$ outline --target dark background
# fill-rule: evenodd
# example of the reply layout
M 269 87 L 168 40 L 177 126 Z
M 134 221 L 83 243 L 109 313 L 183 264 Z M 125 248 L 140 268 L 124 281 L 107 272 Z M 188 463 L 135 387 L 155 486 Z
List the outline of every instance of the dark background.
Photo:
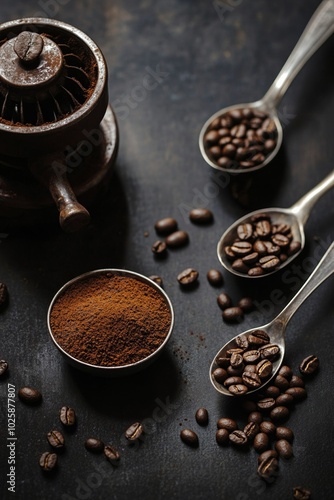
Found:
M 287 359 L 295 370 L 305 355 L 317 354 L 322 365 L 318 376 L 308 384 L 308 399 L 293 411 L 288 424 L 295 431 L 294 458 L 280 462 L 280 472 L 274 484 L 268 486 L 256 476 L 257 453 L 218 448 L 215 442 L 216 419 L 238 414 L 236 407 L 212 388 L 208 375 L 211 360 L 222 344 L 239 332 L 271 320 L 297 291 L 333 238 L 334 191 L 327 193 L 316 205 L 306 226 L 307 246 L 284 282 L 281 275 L 254 282 L 224 273 L 225 284 L 218 290 L 209 286 L 205 274 L 211 268 L 219 268 L 215 247 L 222 232 L 237 218 L 251 210 L 271 206 L 289 207 L 326 175 L 334 165 L 333 126 L 334 103 L 333 38 L 328 40 L 303 68 L 278 108 L 284 122 L 284 145 L 277 159 L 264 170 L 251 176 L 231 177 L 225 188 L 199 154 L 198 137 L 202 125 L 211 114 L 225 105 L 259 99 L 272 83 L 320 0 L 242 1 L 141 0 L 25 1 L 1 0 L 1 22 L 31 16 L 55 17 L 85 31 L 100 47 L 108 62 L 110 101 L 118 117 L 120 133 L 119 155 L 108 194 L 92 210 L 92 224 L 80 234 L 65 235 L 55 224 L 1 233 L 0 280 L 7 284 L 11 301 L 0 317 L 0 356 L 10 363 L 9 378 L 0 382 L 1 406 L 1 498 L 36 499 L 215 499 L 219 500 L 292 499 L 292 486 L 301 485 L 312 489 L 312 498 L 323 500 L 333 497 L 333 333 L 333 282 L 330 278 L 313 294 L 291 320 L 287 332 Z M 80 273 L 103 267 L 126 268 L 146 275 L 160 274 L 174 306 L 176 319 L 173 336 L 163 356 L 145 372 L 125 379 L 102 380 L 78 372 L 67 365 L 48 337 L 46 322 L 48 304 L 60 286 Z M 38 408 L 26 407 L 17 399 L 16 494 L 7 492 L 6 403 L 7 382 L 19 388 L 27 384 L 40 389 L 44 400 Z M 66 435 L 66 451 L 59 459 L 59 471 L 54 477 L 44 477 L 38 466 L 39 455 L 48 449 L 45 434 L 58 426 L 58 411 L 63 404 L 75 407 L 79 422 L 75 433 Z M 155 240 L 154 221 L 166 216 L 174 216 L 191 237 L 188 247 L 170 252 L 165 261 L 154 260 L 150 247 Z M 222 290 L 230 294 L 235 302 L 245 295 L 256 300 L 256 307 L 239 326 L 224 324 L 215 299 Z M 115 445 L 122 454 L 121 465 L 116 469 L 101 456 L 91 456 L 82 444 L 91 434 Z M 187 216 L 190 207 L 206 206 L 214 212 L 215 221 L 209 228 L 190 225 Z M 200 271 L 199 287 L 185 294 L 176 281 L 177 273 L 190 265 Z M 147 432 L 140 445 L 130 448 L 124 441 L 124 430 L 136 420 L 145 421 Z M 191 427 L 199 434 L 199 450 L 188 449 L 178 438 L 182 427 Z M 146 74 L 153 69 L 163 75 L 155 89 L 139 94 Z M 199 406 L 208 408 L 211 420 L 207 428 L 199 428 L 193 416 Z M 273 290 L 281 290 L 283 298 L 279 305 L 268 300 Z

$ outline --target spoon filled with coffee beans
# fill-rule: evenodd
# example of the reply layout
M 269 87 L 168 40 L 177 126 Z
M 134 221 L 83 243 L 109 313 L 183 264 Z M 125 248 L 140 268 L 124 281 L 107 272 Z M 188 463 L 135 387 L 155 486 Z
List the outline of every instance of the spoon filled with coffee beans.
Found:
M 262 389 L 275 377 L 283 361 L 285 350 L 285 331 L 288 323 L 293 315 L 311 293 L 334 272 L 334 241 L 328 249 L 310 276 L 298 292 L 282 311 L 268 324 L 248 330 L 235 336 L 221 348 L 215 356 L 210 367 L 210 380 L 217 391 L 224 395 L 235 396 L 249 395 Z M 311 373 L 317 360 L 311 357 L 305 364 L 304 369 Z
M 293 80 L 307 61 L 334 31 L 334 0 L 323 0 L 313 15 L 302 34 L 291 54 L 266 94 L 258 101 L 234 105 L 221 109 L 210 117 L 205 123 L 201 130 L 199 138 L 199 146 L 203 157 L 208 164 L 217 169 L 235 174 L 250 172 L 260 169 L 269 163 L 275 156 L 279 150 L 283 139 L 283 131 L 277 111 L 277 107 Z
M 314 204 L 318 201 L 321 196 L 334 186 L 334 171 L 333 171 L 291 207 L 286 209 L 280 208 L 267 208 L 251 212 L 234 222 L 222 235 L 217 246 L 217 252 L 220 262 L 227 270 L 236 275 L 249 278 L 258 278 L 267 276 L 282 269 L 298 256 L 305 246 L 305 237 L 304 228 Z

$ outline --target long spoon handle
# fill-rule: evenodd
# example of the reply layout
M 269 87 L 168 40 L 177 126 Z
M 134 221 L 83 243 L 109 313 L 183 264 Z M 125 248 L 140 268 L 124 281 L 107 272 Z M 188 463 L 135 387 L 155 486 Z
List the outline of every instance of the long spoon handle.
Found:
M 334 31 L 334 0 L 324 0 L 314 13 L 303 32 L 297 43 L 283 67 L 264 97 L 262 101 L 270 108 L 276 108 L 281 99 L 296 76 L 308 60 L 327 39 Z

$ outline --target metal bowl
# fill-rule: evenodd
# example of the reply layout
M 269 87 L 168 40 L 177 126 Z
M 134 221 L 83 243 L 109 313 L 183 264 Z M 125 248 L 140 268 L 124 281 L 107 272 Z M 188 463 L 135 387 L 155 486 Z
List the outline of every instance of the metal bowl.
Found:
M 82 274 L 71 280 L 61 287 L 52 300 L 49 307 L 47 315 L 47 323 L 50 336 L 55 345 L 62 354 L 67 362 L 76 368 L 97 376 L 111 377 L 129 375 L 137 372 L 149 366 L 161 353 L 167 344 L 171 336 L 174 324 L 174 313 L 171 301 L 163 289 L 150 279 L 140 274 L 128 270 L 116 269 L 99 269 Z M 57 300 L 71 285 L 88 277 L 95 275 L 107 274 L 108 272 L 118 276 L 130 277 L 147 284 L 153 289 L 155 289 L 164 300 L 167 305 L 170 312 L 170 324 L 168 332 L 164 340 L 156 350 L 148 356 L 134 363 L 118 366 L 105 366 L 90 364 L 80 360 L 74 357 L 61 347 L 55 338 L 53 334 L 50 322 L 52 308 Z

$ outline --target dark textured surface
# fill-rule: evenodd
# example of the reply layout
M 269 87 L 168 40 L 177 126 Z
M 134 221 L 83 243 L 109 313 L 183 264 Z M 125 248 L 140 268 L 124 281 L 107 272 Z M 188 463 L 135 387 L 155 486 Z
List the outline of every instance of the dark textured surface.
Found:
M 264 94 L 286 59 L 319 1 L 307 0 L 208 2 L 203 0 L 135 1 L 58 0 L 33 2 L 1 0 L 0 22 L 35 15 L 54 17 L 79 27 L 95 40 L 106 56 L 110 74 L 110 101 L 118 117 L 120 132 L 120 151 L 109 194 L 93 211 L 93 223 L 79 235 L 64 235 L 56 225 L 22 232 L 4 230 L 1 234 L 0 280 L 8 285 L 11 301 L 1 316 L 0 356 L 10 363 L 9 377 L 0 382 L 1 407 L 0 478 L 0 498 L 35 499 L 162 499 L 279 500 L 292 498 L 292 486 L 309 487 L 315 500 L 326 500 L 333 497 L 333 357 L 333 279 L 327 280 L 305 303 L 289 324 L 287 334 L 287 358 L 295 370 L 305 355 L 318 354 L 322 368 L 317 377 L 308 384 L 308 399 L 294 410 L 289 422 L 295 433 L 294 458 L 281 462 L 279 475 L 273 485 L 264 484 L 256 475 L 257 453 L 219 448 L 215 442 L 216 421 L 219 417 L 238 415 L 236 407 L 213 390 L 208 376 L 209 364 L 220 346 L 240 331 L 269 321 L 293 296 L 333 238 L 334 191 L 327 193 L 316 205 L 306 226 L 307 247 L 287 274 L 254 283 L 224 273 L 225 283 L 219 290 L 208 285 L 205 275 L 210 268 L 220 267 L 216 255 L 216 242 L 229 224 L 249 210 L 269 206 L 288 207 L 326 175 L 334 165 L 333 132 L 334 98 L 333 37 L 320 48 L 293 82 L 279 108 L 285 122 L 284 146 L 276 160 L 264 171 L 243 179 L 217 177 L 200 156 L 197 142 L 201 126 L 212 113 L 225 105 L 257 99 Z M 164 355 L 145 372 L 126 379 L 100 380 L 80 373 L 66 365 L 48 337 L 45 315 L 52 296 L 67 280 L 83 272 L 102 267 L 123 267 L 147 275 L 160 274 L 175 309 L 176 322 L 173 337 Z M 16 494 L 8 492 L 6 392 L 7 382 L 19 388 L 29 384 L 43 392 L 42 405 L 30 408 L 16 400 Z M 59 456 L 59 472 L 49 479 L 42 474 L 37 463 L 41 453 L 49 449 L 45 434 L 58 426 L 58 411 L 64 404 L 75 407 L 79 421 L 74 433 L 65 433 L 66 452 Z M 156 238 L 153 226 L 157 218 L 173 215 L 190 235 L 189 246 L 169 252 L 167 260 L 155 260 L 149 248 Z M 257 300 L 257 309 L 247 315 L 240 325 L 224 325 L 215 299 L 220 290 L 229 293 L 235 302 L 247 294 Z M 90 455 L 82 443 L 91 435 L 117 446 L 123 458 L 116 469 L 101 456 Z M 216 216 L 213 225 L 201 228 L 188 223 L 187 212 L 196 206 L 208 206 Z M 188 292 L 180 289 L 175 276 L 186 267 L 194 267 L 200 272 L 199 287 Z M 137 420 L 146 422 L 147 433 L 139 446 L 129 447 L 125 442 L 124 429 Z M 178 433 L 187 426 L 199 433 L 199 449 L 191 449 L 182 443 Z M 201 428 L 195 421 L 195 411 L 203 405 L 209 410 L 209 426 Z M 267 299 L 276 289 L 281 291 L 279 304 Z M 146 75 L 158 72 L 155 82 Z

